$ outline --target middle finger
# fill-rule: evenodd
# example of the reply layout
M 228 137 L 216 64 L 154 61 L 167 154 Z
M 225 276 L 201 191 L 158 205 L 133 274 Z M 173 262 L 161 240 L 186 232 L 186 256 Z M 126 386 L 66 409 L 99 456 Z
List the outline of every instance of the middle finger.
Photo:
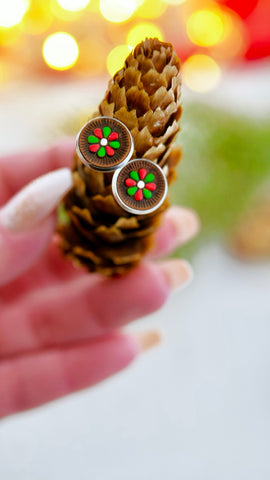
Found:
M 99 275 L 86 275 L 56 287 L 52 286 L 38 290 L 9 306 L 3 307 L 0 319 L 0 356 L 17 355 L 27 351 L 38 350 L 79 340 L 90 339 L 96 337 L 120 327 L 138 318 L 153 312 L 161 307 L 167 299 L 172 288 L 181 286 L 190 281 L 192 275 L 191 268 L 185 261 L 175 259 L 158 264 L 150 263 L 143 263 L 124 277 L 116 278 L 105 278 Z

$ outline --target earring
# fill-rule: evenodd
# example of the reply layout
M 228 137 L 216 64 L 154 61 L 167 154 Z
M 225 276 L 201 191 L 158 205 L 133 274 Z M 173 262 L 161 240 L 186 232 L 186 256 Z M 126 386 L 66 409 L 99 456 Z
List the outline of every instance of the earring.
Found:
M 127 127 L 120 121 L 114 118 L 102 116 L 91 120 L 83 126 L 78 135 L 76 141 L 76 152 L 81 161 L 87 166 L 95 170 L 106 172 L 110 172 L 124 166 L 130 159 L 134 150 L 134 144 L 132 136 Z
M 162 168 L 153 162 L 145 159 L 136 159 L 130 161 L 124 166 L 115 171 L 112 180 L 112 190 L 114 197 L 117 202 L 123 209 L 132 214 L 141 215 L 152 213 L 160 207 L 164 201 L 168 191 L 168 185 L 166 176 Z
M 168 190 L 167 178 L 162 168 L 153 162 L 145 159 L 140 159 L 130 160 L 134 150 L 134 144 L 132 136 L 128 128 L 120 121 L 114 118 L 105 116 L 93 119 L 84 125 L 78 134 L 76 142 L 76 152 L 81 161 L 88 167 L 95 170 L 105 172 L 114 172 L 112 180 L 112 192 L 115 199 L 120 206 L 125 210 L 130 213 L 138 215 L 143 215 L 151 213 L 158 209 L 162 204 L 167 194 Z

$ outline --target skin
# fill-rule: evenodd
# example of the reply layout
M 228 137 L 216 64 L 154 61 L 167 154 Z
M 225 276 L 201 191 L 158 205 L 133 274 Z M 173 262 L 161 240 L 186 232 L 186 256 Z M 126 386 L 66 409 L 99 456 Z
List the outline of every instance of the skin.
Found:
M 166 302 L 175 283 L 180 286 L 188 280 L 184 262 L 172 260 L 163 264 L 156 262 L 157 258 L 172 252 L 177 246 L 192 237 L 198 228 L 196 215 L 189 212 L 192 221 L 188 224 L 185 209 L 175 208 L 165 214 L 163 224 L 155 235 L 155 247 L 151 255 L 137 268 L 123 278 L 108 279 L 98 275 L 90 275 L 82 270 L 75 269 L 72 264 L 61 257 L 54 234 L 56 213 L 51 214 L 30 231 L 13 234 L 0 225 L 0 257 L 3 261 L 0 270 L 0 418 L 38 406 L 76 391 L 91 386 L 123 369 L 140 353 L 141 345 L 136 336 L 122 333 L 121 328 L 136 319 L 159 309 Z M 26 153 L 0 158 L 0 209 L 17 192 L 31 180 L 52 170 L 71 166 L 73 154 L 73 142 L 67 141 L 47 150 Z

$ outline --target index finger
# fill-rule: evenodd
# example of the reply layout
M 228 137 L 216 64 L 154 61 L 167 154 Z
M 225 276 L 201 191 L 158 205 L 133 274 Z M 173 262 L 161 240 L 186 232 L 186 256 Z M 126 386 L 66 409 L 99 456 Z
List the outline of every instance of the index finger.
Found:
M 19 153 L 4 156 L 0 158 L 0 205 L 2 205 L 26 184 L 35 178 L 53 170 L 63 167 L 71 167 L 75 145 L 74 139 L 68 138 L 55 145 L 51 146 L 46 149 Z

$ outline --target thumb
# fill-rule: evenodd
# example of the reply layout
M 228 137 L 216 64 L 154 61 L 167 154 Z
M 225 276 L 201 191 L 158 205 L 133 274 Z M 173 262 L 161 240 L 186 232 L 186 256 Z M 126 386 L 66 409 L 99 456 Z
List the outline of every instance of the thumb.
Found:
M 36 179 L 25 187 L 10 200 L 0 211 L 0 286 L 3 286 L 17 277 L 30 267 L 45 249 L 53 233 L 55 224 L 55 216 L 51 214 L 56 207 L 62 196 L 72 187 L 72 179 L 71 170 L 64 168 L 52 172 Z

